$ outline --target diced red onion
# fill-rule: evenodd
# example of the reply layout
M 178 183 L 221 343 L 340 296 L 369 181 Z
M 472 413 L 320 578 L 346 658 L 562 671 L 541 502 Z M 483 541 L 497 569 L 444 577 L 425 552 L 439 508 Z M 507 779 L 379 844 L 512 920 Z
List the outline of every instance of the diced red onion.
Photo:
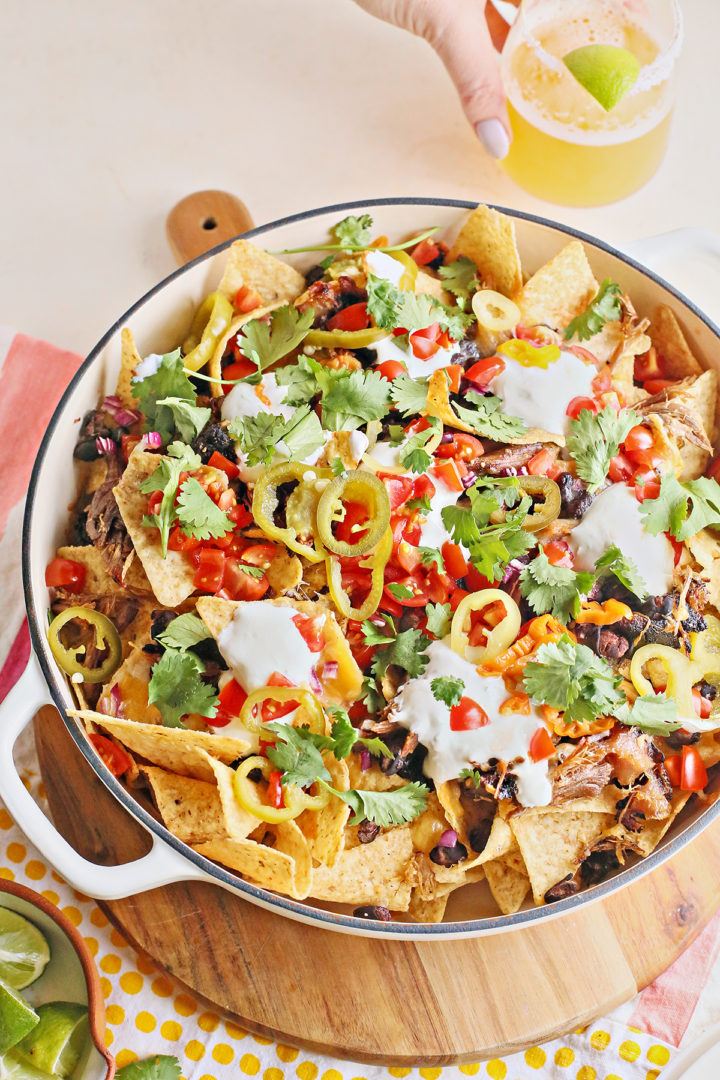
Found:
M 360 767 L 362 772 L 367 771 L 371 767 L 372 759 L 370 752 L 364 748 L 360 754 Z
M 318 677 L 316 669 L 312 667 L 310 675 L 310 682 L 311 688 L 314 693 L 318 694 L 322 692 L 322 686 Z
M 477 474 L 472 471 L 468 471 L 466 475 L 462 479 L 463 488 L 467 490 L 468 489 L 473 486 L 477 479 Z
M 96 436 L 95 440 L 97 451 L 100 456 L 114 456 L 117 452 L 117 445 L 114 440 L 108 437 L 100 436 Z
M 139 445 L 142 450 L 150 449 L 148 450 L 160 449 L 162 446 L 162 437 L 157 431 L 152 431 L 143 434 Z
M 453 436 L 451 433 L 443 433 L 441 440 L 441 444 L 448 444 L 452 442 Z
M 130 426 L 139 420 L 142 414 L 138 410 L 127 408 L 117 395 L 110 395 L 105 398 L 102 404 L 102 409 L 110 415 L 121 426 Z
M 98 711 L 106 715 L 116 717 L 123 717 L 124 713 L 120 690 L 117 684 L 114 684 L 110 690 L 109 698 L 102 698 L 98 705 Z
M 323 677 L 327 679 L 334 679 L 338 676 L 339 668 L 338 662 L 334 661 L 328 661 L 324 664 L 323 671 Z
M 525 564 L 516 559 L 512 559 L 508 564 L 502 578 L 501 584 L 505 585 L 510 584 L 516 581 Z
M 443 847 L 452 848 L 456 846 L 458 842 L 458 833 L 454 830 L 450 829 L 443 832 L 438 841 L 438 846 Z

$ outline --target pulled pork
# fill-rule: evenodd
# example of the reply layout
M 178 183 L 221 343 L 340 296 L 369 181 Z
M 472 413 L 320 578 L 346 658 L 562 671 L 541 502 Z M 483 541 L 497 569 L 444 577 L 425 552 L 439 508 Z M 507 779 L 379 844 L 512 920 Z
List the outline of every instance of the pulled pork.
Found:
M 612 764 L 606 760 L 607 751 L 603 742 L 584 738 L 574 745 L 569 755 L 557 765 L 553 778 L 553 802 L 565 802 L 573 799 L 597 796 L 611 780 L 613 771 Z
M 85 527 L 89 538 L 95 546 L 99 548 L 109 574 L 118 584 L 123 582 L 129 559 L 134 550 L 133 544 L 124 523 L 113 492 L 122 472 L 117 456 L 109 458 L 106 478 L 94 492 L 88 507 Z

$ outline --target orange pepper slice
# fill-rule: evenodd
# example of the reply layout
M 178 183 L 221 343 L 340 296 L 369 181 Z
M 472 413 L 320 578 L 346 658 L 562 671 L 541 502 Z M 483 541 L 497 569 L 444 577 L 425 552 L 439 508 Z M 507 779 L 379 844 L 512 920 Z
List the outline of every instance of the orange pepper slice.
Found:
M 602 604 L 592 601 L 584 603 L 575 620 L 578 624 L 590 624 L 604 626 L 614 623 L 624 618 L 630 618 L 633 614 L 629 606 L 615 599 L 609 599 Z

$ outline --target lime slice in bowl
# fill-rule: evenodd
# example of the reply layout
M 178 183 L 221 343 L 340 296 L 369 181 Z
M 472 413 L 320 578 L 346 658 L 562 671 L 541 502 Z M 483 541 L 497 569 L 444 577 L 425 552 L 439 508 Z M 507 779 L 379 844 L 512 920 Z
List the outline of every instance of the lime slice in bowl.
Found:
M 42 973 L 50 958 L 49 946 L 44 936 L 35 925 L 17 913 L 7 908 L 0 907 L 0 978 L 16 990 L 21 990 L 33 983 Z
M 638 77 L 641 65 L 635 56 L 628 50 L 617 46 L 605 44 L 592 44 L 575 49 L 563 56 L 563 61 L 577 81 L 593 96 L 606 111 L 612 110 L 634 85 Z
M 34 1068 L 12 1051 L 0 1056 L 0 1080 L 60 1080 L 46 1073 Z
M 39 1016 L 22 998 L 13 987 L 0 980 L 0 1055 L 15 1046 L 39 1025 Z
M 89 1028 L 87 1007 L 83 1004 L 68 1002 L 50 1002 L 37 1007 L 39 1023 L 16 1047 L 15 1054 L 34 1068 L 63 1077 L 68 1077 L 76 1067 L 88 1039 Z

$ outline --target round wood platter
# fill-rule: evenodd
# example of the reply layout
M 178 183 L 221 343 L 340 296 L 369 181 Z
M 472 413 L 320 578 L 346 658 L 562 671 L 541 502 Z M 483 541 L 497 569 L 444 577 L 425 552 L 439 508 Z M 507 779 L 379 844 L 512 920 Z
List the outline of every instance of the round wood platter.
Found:
M 380 941 L 316 929 L 267 912 L 214 885 L 194 882 L 176 884 L 100 905 L 127 940 L 206 1001 L 226 1011 L 250 1031 L 313 1050 L 366 1063 L 409 1066 L 473 1062 L 514 1052 L 581 1027 L 634 995 L 673 962 L 701 930 L 720 904 L 720 822 L 715 822 L 676 856 L 611 898 L 545 924 L 483 938 L 443 942 Z M 55 710 L 46 706 L 35 718 L 35 735 L 41 769 L 53 818 L 62 835 L 85 857 L 103 866 L 137 859 L 150 848 L 147 832 L 121 808 L 87 765 Z

